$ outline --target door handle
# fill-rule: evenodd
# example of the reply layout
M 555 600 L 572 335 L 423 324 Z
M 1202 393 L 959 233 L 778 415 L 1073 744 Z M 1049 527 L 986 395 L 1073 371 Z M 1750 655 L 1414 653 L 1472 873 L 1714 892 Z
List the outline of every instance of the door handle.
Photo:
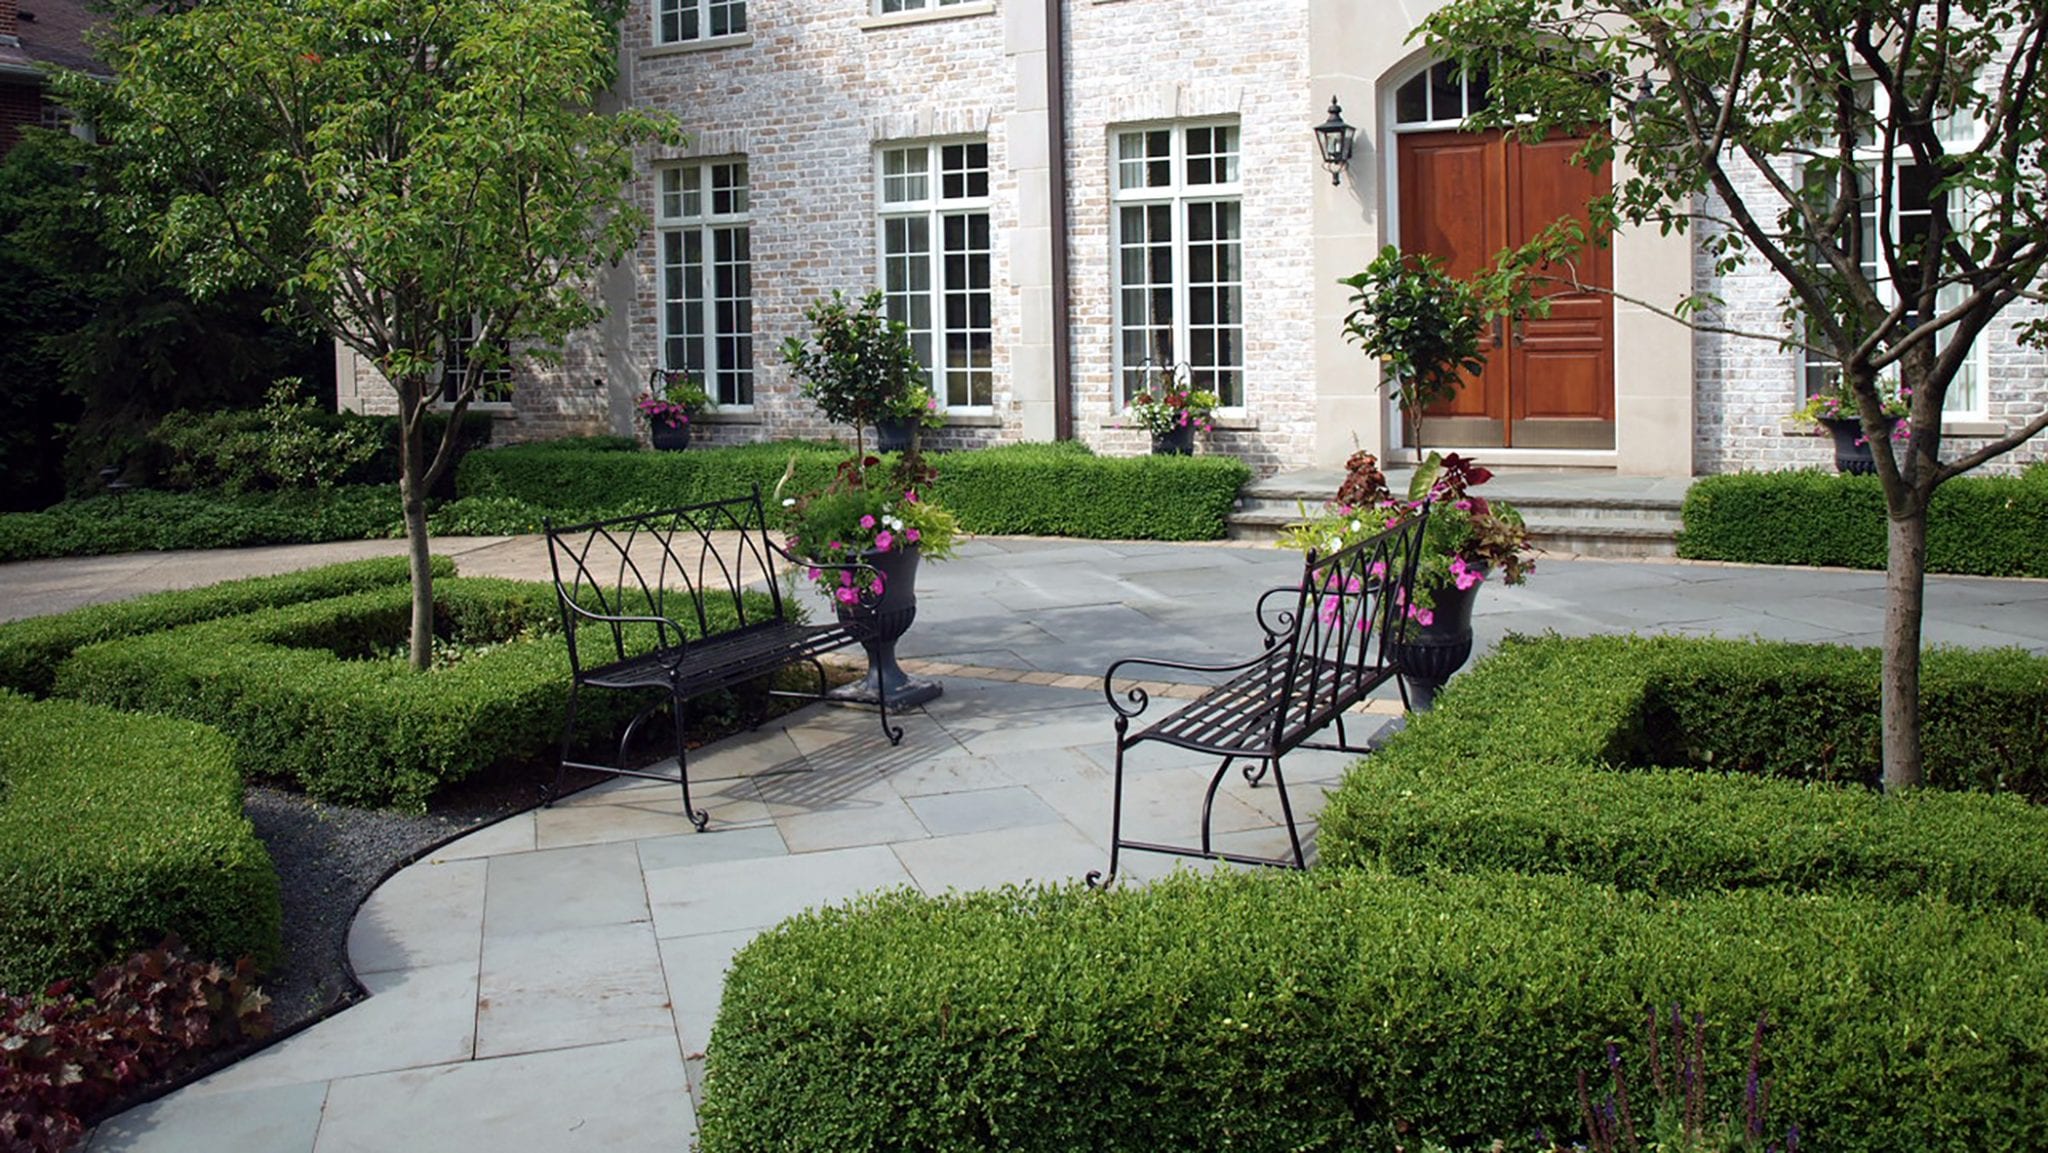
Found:
M 1521 346 L 1525 344 L 1526 340 L 1525 330 L 1523 325 L 1519 320 L 1514 324 L 1513 335 L 1513 340 L 1517 346 Z
M 1497 349 L 1503 347 L 1503 322 L 1501 318 L 1496 317 L 1493 322 L 1493 346 Z

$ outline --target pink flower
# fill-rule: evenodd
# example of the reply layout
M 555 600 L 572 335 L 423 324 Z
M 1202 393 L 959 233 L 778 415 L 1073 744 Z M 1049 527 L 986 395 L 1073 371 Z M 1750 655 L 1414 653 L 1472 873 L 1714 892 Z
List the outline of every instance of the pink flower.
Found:
M 884 530 L 877 535 L 875 543 L 877 549 L 887 551 L 894 547 L 895 539 L 894 535 L 888 530 Z
M 878 572 L 870 585 L 870 590 L 874 595 L 879 596 L 883 593 L 884 587 L 884 579 Z
M 919 499 L 915 489 L 905 491 L 904 498 L 907 503 L 918 503 Z
M 918 528 L 912 527 L 905 530 L 905 538 L 910 543 L 917 543 L 921 537 Z
M 1407 609 L 1407 615 L 1421 625 L 1427 627 L 1433 623 L 1433 611 L 1410 604 Z
M 821 570 L 815 567 L 811 567 L 808 571 L 808 578 L 814 581 L 818 581 L 822 578 L 822 574 Z
M 862 516 L 859 522 L 859 526 L 863 529 L 873 529 L 876 525 L 876 519 L 872 514 Z
M 852 605 L 857 604 L 858 596 L 857 591 L 850 587 L 842 587 L 835 591 L 835 597 L 841 604 Z
M 1475 566 L 1469 566 L 1462 556 L 1453 556 L 1450 563 L 1450 571 L 1457 589 L 1467 590 L 1482 582 L 1485 575 L 1484 570 Z
M 1381 560 L 1376 560 L 1367 568 L 1370 575 L 1376 578 L 1384 578 L 1387 571 L 1387 567 L 1385 562 Z

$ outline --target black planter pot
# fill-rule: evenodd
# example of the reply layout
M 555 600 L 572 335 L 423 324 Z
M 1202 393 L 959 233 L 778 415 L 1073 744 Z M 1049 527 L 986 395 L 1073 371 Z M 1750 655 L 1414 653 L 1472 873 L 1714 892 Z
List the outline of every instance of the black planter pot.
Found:
M 1872 446 L 1864 437 L 1860 419 L 1821 417 L 1818 422 L 1829 431 L 1834 443 L 1835 461 L 1838 472 L 1856 475 L 1870 475 L 1876 472 Z M 1894 418 L 1887 434 L 1895 430 L 1900 418 Z
M 1193 443 L 1196 430 L 1193 424 L 1183 424 L 1166 433 L 1153 435 L 1151 442 L 1151 452 L 1155 455 L 1192 455 Z
M 898 452 L 907 451 L 911 446 L 916 431 L 916 422 L 905 419 L 890 419 L 876 422 L 876 447 L 879 452 Z
M 875 703 L 886 688 L 887 707 L 892 711 L 918 706 L 942 695 L 942 686 L 934 681 L 912 677 L 901 669 L 895 654 L 896 645 L 916 617 L 915 581 L 920 555 L 917 544 L 902 549 L 861 554 L 861 561 L 874 566 L 883 576 L 883 593 L 873 608 L 834 603 L 840 621 L 867 631 L 867 637 L 861 642 L 869 661 L 869 670 L 863 680 L 840 687 L 828 695 L 836 699 Z
M 650 423 L 652 445 L 655 449 L 665 451 L 679 451 L 687 448 L 691 440 L 692 424 L 686 423 L 672 427 L 665 422 L 656 420 Z
M 1469 660 L 1473 647 L 1472 610 L 1483 581 L 1461 590 L 1453 582 L 1435 592 L 1431 624 L 1423 625 L 1408 621 L 1406 639 L 1394 645 L 1394 655 L 1401 669 L 1411 707 L 1416 712 L 1429 710 L 1439 689 Z

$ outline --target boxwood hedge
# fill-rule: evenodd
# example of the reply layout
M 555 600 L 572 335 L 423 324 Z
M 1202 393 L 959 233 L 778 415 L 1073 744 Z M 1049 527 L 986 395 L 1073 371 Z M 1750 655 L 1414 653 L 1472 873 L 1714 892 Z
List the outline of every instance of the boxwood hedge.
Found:
M 1816 565 L 1880 569 L 1886 565 L 1886 516 L 1878 478 L 1802 470 L 1703 477 L 1693 483 L 1686 496 L 1678 551 L 1684 557 L 1771 564 Z M 1927 565 L 1930 572 L 2048 578 L 2048 462 L 2035 464 L 2019 477 L 1959 477 L 1937 489 L 1929 514 Z
M 0 690 L 0 989 L 28 994 L 59 978 L 85 976 L 175 931 L 201 956 L 232 960 L 247 953 L 266 967 L 279 956 L 280 915 L 278 875 L 242 810 L 242 786 L 228 742 L 214 730 L 187 721 L 127 715 L 73 702 L 36 701 Z
M 235 739 L 237 763 L 249 775 L 289 779 L 316 798 L 420 810 L 435 790 L 500 762 L 552 757 L 563 724 L 569 668 L 552 584 L 459 577 L 435 582 L 436 637 L 448 645 L 444 661 L 424 676 L 409 671 L 400 652 L 409 628 L 410 592 L 400 586 L 216 620 L 81 648 L 57 673 L 57 693 L 116 708 L 176 715 L 213 724 Z M 631 693 L 588 693 L 579 707 L 593 737 L 649 700 Z M 586 629 L 579 637 L 594 664 L 610 659 L 608 634 Z M 652 645 L 652 631 L 643 627 L 629 636 L 629 645 Z M 731 613 L 712 605 L 713 628 L 724 627 Z
M 87 606 L 64 613 L 0 624 L 0 686 L 38 697 L 49 692 L 58 666 L 82 645 L 248 612 L 256 609 L 316 600 L 373 588 L 408 585 L 408 562 L 401 557 L 348 562 L 292 573 L 230 581 L 193 589 L 167 591 L 113 603 Z M 454 576 L 453 562 L 436 556 L 429 561 L 437 579 Z
M 139 491 L 117 496 L 95 496 L 66 501 L 41 512 L 0 514 L 0 561 L 141 551 L 241 547 L 258 545 L 389 538 L 404 534 L 397 489 L 391 485 L 355 485 L 326 489 L 234 494 Z
M 1217 540 L 1250 469 L 1233 457 L 1098 457 L 1079 444 L 1032 444 L 930 455 L 940 474 L 931 494 L 957 514 L 967 532 L 1064 535 L 1083 539 Z M 756 484 L 768 496 L 795 458 L 795 470 L 784 493 L 800 493 L 826 485 L 849 450 L 846 446 L 786 442 L 663 453 L 516 446 L 471 454 L 462 464 L 458 487 L 463 499 L 446 511 L 448 527 L 513 527 L 537 525 L 543 513 L 561 522 L 655 509 L 743 493 Z M 771 500 L 770 518 L 781 515 Z
M 1419 716 L 1382 751 L 1353 767 L 1324 809 L 1317 841 L 1325 865 L 1385 867 L 1408 873 L 1463 868 L 1561 872 L 1664 894 L 1758 886 L 1857 893 L 1900 900 L 1925 892 L 1968 904 L 2006 904 L 2048 913 L 2048 808 L 2022 799 L 2048 800 L 2048 661 L 2015 652 L 1930 651 L 1924 671 L 1925 757 L 1931 788 L 1889 798 L 1865 787 L 1877 778 L 1877 654 L 1834 647 L 1677 639 L 1513 639 L 1452 683 L 1435 711 Z M 1995 788 L 2010 795 L 1942 791 Z
M 1895 903 L 1746 891 L 1661 901 L 1570 878 L 1491 874 L 1408 880 L 1351 869 L 1187 878 L 1102 895 L 1077 888 L 927 898 L 900 893 L 799 917 L 757 938 L 733 960 L 709 1050 L 700 1142 L 706 1153 L 764 1149 L 1398 1150 L 1434 1140 L 1458 1149 L 1526 1138 L 1532 1126 L 1575 1133 L 1574 1070 L 1602 1077 L 1605 1043 L 1641 1035 L 1647 1010 L 1679 1003 L 1709 1023 L 1707 1081 L 1715 1114 L 1736 1111 L 1750 1030 L 1761 1014 L 1773 1025 L 1764 1049 L 1775 1132 L 1796 1121 L 1806 1147 L 1845 1153 L 2048 1148 L 2048 925 L 2017 910 L 1972 911 L 1931 899 Z M 1648 1096 L 1641 1046 L 1623 1045 L 1632 1083 Z

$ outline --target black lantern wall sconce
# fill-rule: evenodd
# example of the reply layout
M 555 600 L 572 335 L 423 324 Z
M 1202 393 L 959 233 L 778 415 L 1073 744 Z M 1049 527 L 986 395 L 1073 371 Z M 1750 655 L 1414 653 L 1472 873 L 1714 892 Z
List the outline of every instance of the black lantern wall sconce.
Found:
M 1329 108 L 1327 120 L 1314 129 L 1322 163 L 1331 174 L 1333 186 L 1341 183 L 1341 176 L 1352 155 L 1356 129 L 1344 121 L 1340 104 L 1333 95 Z

